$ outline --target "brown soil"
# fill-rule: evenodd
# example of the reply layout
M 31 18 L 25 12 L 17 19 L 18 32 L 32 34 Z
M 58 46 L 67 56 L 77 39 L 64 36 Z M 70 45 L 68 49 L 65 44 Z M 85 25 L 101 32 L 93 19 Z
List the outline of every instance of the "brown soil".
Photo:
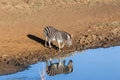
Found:
M 61 2 L 50 2 L 53 0 L 48 0 L 48 2 L 42 2 L 40 6 L 38 3 L 31 0 L 22 0 L 14 2 L 7 0 L 4 1 L 0 0 L 0 35 L 1 33 L 0 40 L 0 75 L 4 74 L 13 73 L 17 71 L 21 70 L 28 66 L 30 64 L 36 63 L 38 61 L 43 61 L 52 57 L 63 56 L 67 56 L 72 54 L 69 53 L 78 50 L 82 50 L 94 48 L 105 47 L 115 46 L 120 45 L 120 7 L 119 2 L 116 1 L 118 0 L 105 0 L 105 2 L 99 2 L 102 0 L 94 0 L 92 3 L 92 0 L 89 0 L 85 2 L 81 0 L 74 0 L 71 2 L 63 2 L 60 0 Z M 65 31 L 73 35 L 73 45 L 70 47 L 66 47 L 60 52 L 59 53 L 56 49 L 57 43 L 54 43 L 55 46 L 51 49 L 44 47 L 44 43 L 43 28 L 47 26 L 49 26 L 47 25 L 53 26 L 58 29 L 61 30 Z

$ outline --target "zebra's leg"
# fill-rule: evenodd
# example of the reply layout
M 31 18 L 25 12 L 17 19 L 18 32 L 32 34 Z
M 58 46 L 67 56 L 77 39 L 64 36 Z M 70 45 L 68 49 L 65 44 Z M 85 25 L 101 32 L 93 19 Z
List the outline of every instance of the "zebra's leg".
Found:
M 45 42 L 45 47 L 47 47 L 47 43 L 48 39 L 47 36 Z
M 65 45 L 65 44 L 64 42 L 61 47 L 62 49 Z
M 64 58 L 60 57 L 58 61 L 59 62 L 62 64 L 63 62 L 64 66 L 66 61 Z
M 60 61 L 62 60 L 60 56 L 58 59 L 58 62 L 62 62 Z
M 49 45 L 49 48 L 53 47 L 51 45 L 51 40 L 48 41 Z
M 64 65 L 65 65 L 66 61 L 67 60 L 63 60 Z
M 61 51 L 61 46 L 60 41 L 59 43 L 58 41 L 59 51 Z
M 53 63 L 51 57 L 49 60 L 51 66 Z
M 58 62 L 58 69 L 59 69 L 62 63 L 61 62 L 61 57 L 59 57 Z

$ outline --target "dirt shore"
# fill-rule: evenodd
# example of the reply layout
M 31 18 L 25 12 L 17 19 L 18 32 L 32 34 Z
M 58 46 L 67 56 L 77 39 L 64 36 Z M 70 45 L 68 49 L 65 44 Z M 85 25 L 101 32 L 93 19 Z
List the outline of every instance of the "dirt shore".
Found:
M 44 5 L 39 5 L 28 1 L 33 1 L 31 0 L 23 0 L 23 2 L 27 4 L 14 2 L 14 3 L 5 0 L 5 1 L 0 0 L 0 35 L 1 33 L 0 40 L 0 75 L 6 74 L 13 73 L 17 71 L 22 70 L 28 66 L 30 64 L 36 63 L 38 61 L 45 61 L 45 60 L 50 58 L 50 57 L 67 56 L 71 55 L 70 51 L 71 52 L 73 52 L 77 50 L 79 51 L 87 49 L 103 47 L 119 46 L 120 44 L 120 8 L 119 1 L 117 2 L 112 2 L 113 0 L 105 0 L 105 2 L 100 3 L 99 0 L 94 0 L 97 2 L 87 2 L 80 3 L 79 0 L 74 0 L 79 2 L 65 2 L 62 4 L 57 3 L 52 4 L 52 2 L 44 2 Z M 65 31 L 73 35 L 73 45 L 70 47 L 66 47 L 60 52 L 59 53 L 56 49 L 57 44 L 55 43 L 54 42 L 54 47 L 50 49 L 45 47 L 44 46 L 45 39 L 43 35 L 43 29 L 47 26 L 53 26 L 58 29 L 61 30 Z

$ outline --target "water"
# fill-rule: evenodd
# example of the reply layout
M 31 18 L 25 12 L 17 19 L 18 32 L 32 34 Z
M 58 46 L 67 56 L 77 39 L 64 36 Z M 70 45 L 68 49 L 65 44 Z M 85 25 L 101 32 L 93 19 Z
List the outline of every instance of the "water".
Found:
M 54 76 L 48 76 L 46 73 L 46 80 L 120 80 L 120 47 L 113 47 L 109 48 L 105 48 L 107 49 L 102 48 L 98 49 L 92 49 L 81 52 L 75 52 L 75 54 L 76 55 L 72 56 L 66 58 L 67 64 L 69 60 L 72 60 L 73 62 L 73 72 L 69 74 L 62 74 Z M 40 79 L 40 75 L 39 73 L 43 70 L 42 66 L 43 64 L 45 68 L 46 67 L 45 62 L 39 63 L 41 62 L 39 62 L 35 64 L 30 66 L 31 67 L 27 70 L 24 70 L 24 71 L 13 74 L 8 75 L 0 76 L 0 80 L 42 80 Z

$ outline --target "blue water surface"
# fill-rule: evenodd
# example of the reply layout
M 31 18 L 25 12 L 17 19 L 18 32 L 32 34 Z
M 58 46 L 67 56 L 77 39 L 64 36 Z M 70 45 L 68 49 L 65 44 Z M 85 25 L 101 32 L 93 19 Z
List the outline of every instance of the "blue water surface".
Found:
M 64 74 L 53 76 L 48 76 L 46 73 L 46 80 L 120 80 L 120 48 L 119 46 L 117 47 L 106 48 L 92 49 L 81 52 L 78 52 L 76 51 L 74 56 L 67 57 L 66 60 L 71 60 L 69 59 L 73 60 L 73 64 L 74 68 L 72 73 L 68 74 Z M 45 62 L 38 62 L 38 63 L 31 65 L 29 69 L 27 70 L 25 70 L 21 72 L 16 72 L 18 73 L 8 75 L 0 76 L 0 80 L 41 80 L 40 78 L 40 74 L 38 74 L 42 71 L 43 67 L 43 64 L 45 68 Z

